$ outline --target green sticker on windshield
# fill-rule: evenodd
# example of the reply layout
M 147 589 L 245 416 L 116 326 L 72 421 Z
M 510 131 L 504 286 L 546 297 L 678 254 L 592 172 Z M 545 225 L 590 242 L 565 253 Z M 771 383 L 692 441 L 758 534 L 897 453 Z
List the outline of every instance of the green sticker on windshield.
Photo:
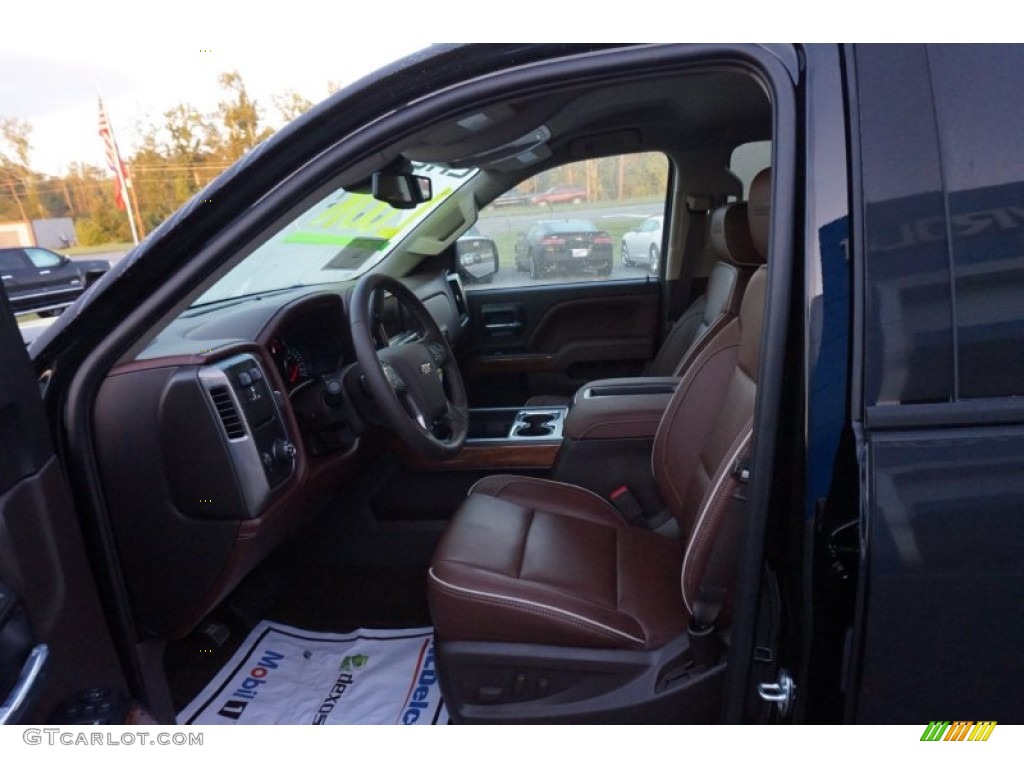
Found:
M 305 232 L 293 232 L 282 241 L 291 244 L 324 245 L 347 246 L 356 242 L 365 249 L 376 251 L 383 249 L 388 243 L 388 239 L 353 235 L 336 235 L 327 233 Z
M 357 237 L 362 239 L 373 238 L 380 240 L 380 245 L 373 250 L 381 250 L 398 234 L 406 229 L 413 220 L 426 214 L 453 192 L 452 187 L 447 187 L 434 196 L 429 204 L 419 206 L 414 210 L 394 209 L 387 203 L 378 201 L 366 195 L 347 194 L 339 201 L 318 212 L 308 221 L 301 224 L 302 228 L 290 233 L 283 238 L 283 242 L 316 245 L 348 245 Z
M 387 203 L 377 201 L 364 195 L 352 195 L 329 207 L 308 222 L 308 226 L 322 229 L 343 230 L 361 234 L 372 234 L 385 240 L 389 240 L 399 231 L 402 219 L 406 212 L 394 209 Z

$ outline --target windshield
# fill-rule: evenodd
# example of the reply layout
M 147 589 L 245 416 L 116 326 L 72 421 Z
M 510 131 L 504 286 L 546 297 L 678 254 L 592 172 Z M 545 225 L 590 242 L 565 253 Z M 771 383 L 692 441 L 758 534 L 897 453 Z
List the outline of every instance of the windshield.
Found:
M 349 280 L 358 277 L 380 261 L 403 240 L 430 212 L 477 173 L 476 169 L 451 169 L 443 166 L 414 163 L 414 173 L 431 177 L 433 199 L 412 209 L 399 210 L 368 195 L 338 190 L 326 196 L 274 234 L 197 299 L 193 306 L 298 286 Z

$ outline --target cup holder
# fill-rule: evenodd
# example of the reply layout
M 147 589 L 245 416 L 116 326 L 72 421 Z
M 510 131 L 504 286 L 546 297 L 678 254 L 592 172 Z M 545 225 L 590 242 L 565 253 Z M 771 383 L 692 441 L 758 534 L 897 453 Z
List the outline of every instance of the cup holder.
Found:
M 511 435 L 515 437 L 549 437 L 554 435 L 559 421 L 562 416 L 560 412 L 555 411 L 551 412 L 520 412 L 517 416 Z
M 549 424 L 534 424 L 518 426 L 513 435 L 524 437 L 538 437 L 551 435 L 553 431 L 553 427 Z
M 557 415 L 552 413 L 541 413 L 539 414 L 526 414 L 521 420 L 530 427 L 539 427 L 547 425 L 554 421 Z

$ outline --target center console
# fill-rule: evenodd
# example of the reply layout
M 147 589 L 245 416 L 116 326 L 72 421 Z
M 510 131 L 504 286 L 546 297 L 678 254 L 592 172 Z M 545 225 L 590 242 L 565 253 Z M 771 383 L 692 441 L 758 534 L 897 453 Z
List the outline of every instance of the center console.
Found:
M 489 444 L 552 441 L 561 441 L 568 408 L 563 406 L 558 407 L 488 408 L 470 410 L 469 444 L 484 442 Z
M 550 406 L 471 409 L 468 439 L 459 455 L 442 463 L 448 468 L 499 471 L 515 469 L 551 470 L 553 479 L 582 486 L 604 496 L 624 484 L 634 488 L 637 496 L 653 505 L 660 504 L 650 468 L 650 460 L 654 437 L 666 408 L 680 381 L 675 377 L 649 377 L 598 380 L 587 384 L 577 392 L 570 406 Z
M 623 486 L 627 486 L 645 509 L 659 509 L 662 504 L 651 469 L 651 458 L 655 436 L 663 416 L 679 384 L 680 379 L 672 377 L 651 377 L 600 380 L 588 383 L 577 392 L 565 420 L 562 443 L 553 472 L 554 479 L 586 488 L 605 498 Z
M 406 461 L 419 470 L 456 470 L 489 473 L 523 470 L 548 472 L 554 464 L 563 441 L 565 424 L 568 408 L 560 407 L 519 407 L 471 409 L 467 439 L 461 451 L 454 456 L 439 460 L 426 460 L 417 456 L 407 456 Z
M 653 438 L 665 409 L 679 384 L 679 379 L 672 377 L 601 379 L 583 386 L 574 397 L 571 409 L 566 420 L 565 436 L 576 440 L 609 440 L 639 438 Z

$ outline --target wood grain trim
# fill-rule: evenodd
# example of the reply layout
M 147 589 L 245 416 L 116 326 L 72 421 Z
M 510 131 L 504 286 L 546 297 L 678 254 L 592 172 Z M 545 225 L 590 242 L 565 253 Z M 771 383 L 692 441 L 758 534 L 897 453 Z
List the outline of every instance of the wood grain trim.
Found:
M 172 367 L 182 367 L 203 365 L 213 359 L 204 354 L 196 354 L 194 355 L 179 355 L 142 359 L 116 365 L 107 376 L 110 377 L 134 373 L 141 371 Z M 237 347 L 233 346 L 222 348 L 232 355 L 236 351 Z
M 550 469 L 554 463 L 560 448 L 560 443 L 514 445 L 467 445 L 455 456 L 447 459 L 437 460 L 426 459 L 414 454 L 406 447 L 396 441 L 392 447 L 411 468 L 422 471 L 458 471 L 479 470 L 486 471 L 506 469 Z
M 269 356 L 261 345 L 248 341 L 240 340 L 225 343 L 220 346 L 194 354 L 173 355 L 136 360 L 116 365 L 107 376 L 115 376 L 153 369 L 207 365 L 243 353 L 250 353 L 258 357 L 263 367 L 276 372 L 276 367 L 272 363 L 268 366 Z

